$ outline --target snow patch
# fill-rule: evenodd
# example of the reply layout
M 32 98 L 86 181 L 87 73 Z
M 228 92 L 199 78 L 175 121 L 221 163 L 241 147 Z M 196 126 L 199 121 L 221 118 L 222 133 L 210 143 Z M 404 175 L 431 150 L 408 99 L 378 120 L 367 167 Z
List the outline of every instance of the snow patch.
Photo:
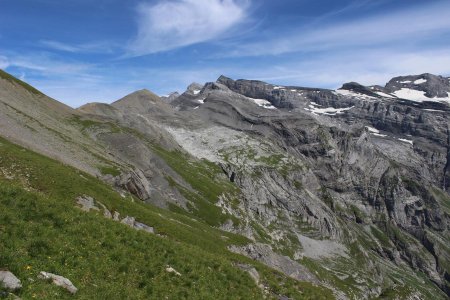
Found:
M 374 92 L 377 94 L 383 97 L 391 98 L 395 98 L 395 97 L 389 94 L 388 94 L 381 92 Z
M 348 96 L 355 98 L 367 100 L 373 100 L 377 99 L 377 98 L 363 94 L 348 90 L 343 89 L 339 89 L 335 91 L 334 90 L 334 94 Z
M 274 86 L 273 89 L 276 90 L 280 89 L 284 89 L 286 87 L 280 86 Z
M 268 109 L 278 109 L 274 106 L 268 101 L 264 99 L 260 99 L 248 98 L 251 100 L 259 106 Z
M 425 79 L 417 79 L 419 80 L 415 80 L 414 83 L 414 84 L 418 85 L 419 84 L 425 83 L 428 81 Z
M 200 90 L 194 90 L 191 92 L 195 95 L 197 95 L 202 91 Z
M 446 112 L 442 110 L 431 109 L 423 109 L 423 110 L 431 112 Z
M 311 104 L 310 103 L 309 108 L 303 108 L 307 111 L 309 111 L 316 115 L 321 114 L 323 114 L 333 116 L 338 114 L 342 114 L 346 111 L 350 110 L 350 109 L 354 108 L 354 106 L 346 108 L 335 108 L 331 107 L 323 108 L 319 108 Z
M 386 137 L 388 136 L 384 134 L 380 134 L 380 131 L 375 128 L 369 126 L 365 126 L 365 127 L 369 132 L 369 134 L 380 137 Z
M 413 81 L 408 80 L 406 81 L 401 81 L 398 83 L 410 83 Z
M 443 98 L 433 97 L 435 98 L 430 98 L 425 96 L 425 92 L 406 88 L 403 88 L 399 90 L 394 92 L 393 94 L 399 98 L 401 98 L 417 102 L 432 101 L 436 102 L 440 102 L 442 101 L 450 103 L 450 98 L 447 93 L 447 97 Z
M 421 91 L 419 91 L 407 88 L 402 88 L 399 90 L 394 92 L 393 94 L 398 97 L 401 98 L 410 100 L 418 102 L 422 102 L 428 100 L 426 99 L 430 99 L 425 96 L 425 92 Z
M 388 136 L 384 134 L 374 133 L 369 133 L 372 135 L 382 137 L 386 137 Z
M 408 143 L 412 145 L 413 145 L 413 141 L 411 140 L 406 139 L 398 138 L 398 140 L 403 142 Z
M 205 98 L 201 99 L 198 99 L 197 101 L 202 104 L 204 104 L 204 102 Z
M 367 128 L 370 133 L 380 133 L 378 132 L 380 131 L 375 128 L 369 126 L 365 126 L 365 128 Z

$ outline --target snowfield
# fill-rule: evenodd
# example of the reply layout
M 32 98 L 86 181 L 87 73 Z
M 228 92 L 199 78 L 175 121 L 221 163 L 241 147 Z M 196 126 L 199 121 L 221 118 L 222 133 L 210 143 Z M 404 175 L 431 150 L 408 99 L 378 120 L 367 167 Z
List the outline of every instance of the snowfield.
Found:
M 321 105 L 319 105 L 313 102 L 312 101 L 308 108 L 303 108 L 307 111 L 311 111 L 310 112 L 316 115 L 320 115 L 321 114 L 333 116 L 333 115 L 342 114 L 346 111 L 347 111 L 353 108 L 354 106 L 346 108 L 332 108 L 334 107 L 321 108 L 317 107 Z
M 393 94 L 399 98 L 401 98 L 417 102 L 431 101 L 438 102 L 445 102 L 450 103 L 450 97 L 448 96 L 444 98 L 440 98 L 434 97 L 436 98 L 430 98 L 425 96 L 425 92 L 406 88 L 403 88 L 399 90 L 394 92 Z

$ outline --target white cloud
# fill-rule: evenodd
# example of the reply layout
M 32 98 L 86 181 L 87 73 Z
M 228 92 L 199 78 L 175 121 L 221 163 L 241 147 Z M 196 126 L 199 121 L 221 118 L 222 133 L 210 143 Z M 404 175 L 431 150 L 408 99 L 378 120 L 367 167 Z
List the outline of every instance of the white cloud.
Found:
M 138 8 L 139 19 L 138 20 L 138 33 L 136 38 L 129 44 L 128 49 L 130 55 L 136 56 L 165 51 L 185 46 L 220 38 L 224 34 L 236 25 L 243 21 L 246 15 L 246 8 L 249 1 L 229 0 L 172 0 L 170 1 L 160 1 L 156 4 L 142 3 Z

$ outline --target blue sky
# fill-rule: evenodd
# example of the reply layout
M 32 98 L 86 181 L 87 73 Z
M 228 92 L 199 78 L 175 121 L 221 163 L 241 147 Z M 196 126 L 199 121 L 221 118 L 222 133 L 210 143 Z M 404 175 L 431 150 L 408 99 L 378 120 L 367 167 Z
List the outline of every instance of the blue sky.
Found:
M 0 0 L 0 67 L 35 86 L 47 94 L 74 107 L 90 102 L 111 102 L 138 89 L 147 88 L 161 95 L 177 90 L 182 92 L 189 83 L 213 81 L 221 74 L 234 78 L 258 79 L 278 84 L 336 88 L 346 81 L 357 81 L 363 84 L 383 84 L 393 76 L 428 72 L 450 76 L 450 1 L 446 0 L 342 0 L 127 0 Z

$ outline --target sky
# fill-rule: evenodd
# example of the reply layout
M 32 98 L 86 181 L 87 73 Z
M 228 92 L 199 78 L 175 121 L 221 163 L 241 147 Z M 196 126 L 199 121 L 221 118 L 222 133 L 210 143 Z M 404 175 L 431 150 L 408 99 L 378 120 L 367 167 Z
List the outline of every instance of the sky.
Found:
M 428 73 L 450 76 L 450 0 L 197 0 L 0 0 L 0 68 L 31 84 L 48 95 L 73 107 L 78 107 L 87 102 L 112 102 L 136 90 L 146 88 L 162 96 L 174 91 L 183 91 L 192 82 L 202 83 L 216 80 L 221 74 L 236 79 L 256 79 L 276 84 L 331 88 L 339 88 L 344 82 L 355 81 L 365 85 L 384 84 L 393 76 Z

